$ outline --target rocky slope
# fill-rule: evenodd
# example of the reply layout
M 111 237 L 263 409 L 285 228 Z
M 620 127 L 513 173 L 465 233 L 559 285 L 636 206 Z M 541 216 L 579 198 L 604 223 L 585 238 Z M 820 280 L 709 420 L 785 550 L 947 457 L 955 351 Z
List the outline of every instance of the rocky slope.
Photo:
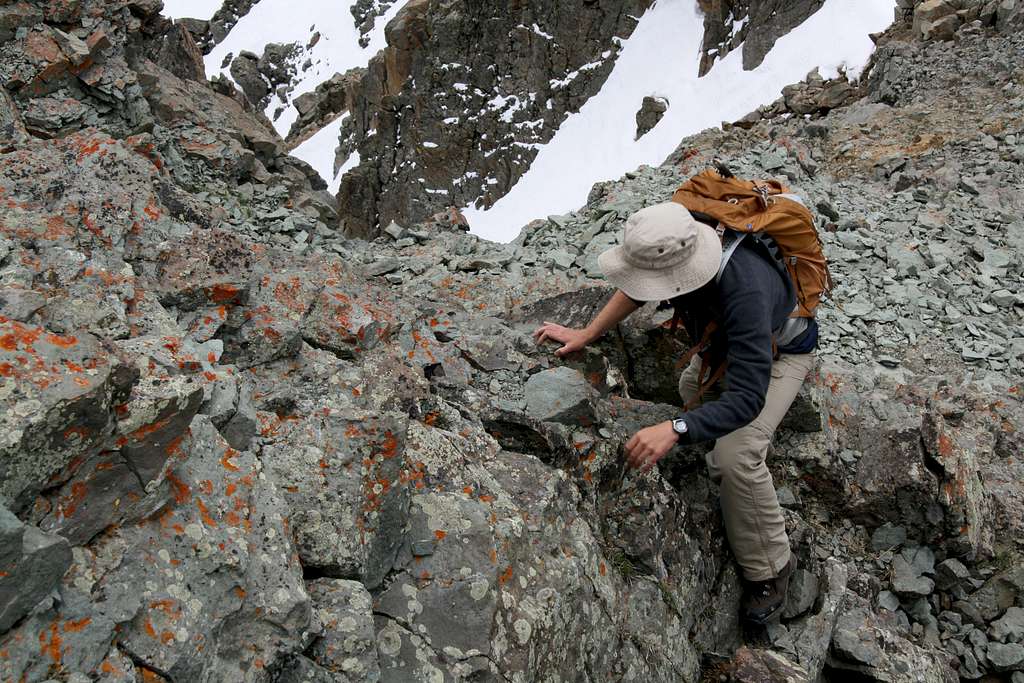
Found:
M 454 212 L 387 228 L 372 242 L 341 236 L 338 207 L 312 169 L 283 153 L 285 143 L 241 99 L 190 79 L 196 49 L 146 1 L 22 2 L 0 7 L 6 40 L 0 50 L 0 628 L 0 681 L 511 681 L 846 680 L 929 681 L 1020 679 L 1024 672 L 1024 534 L 1021 265 L 1024 164 L 1021 9 L 1015 3 L 930 0 L 884 35 L 867 80 L 838 101 L 793 115 L 828 89 L 813 78 L 741 124 L 685 139 L 665 164 L 597 185 L 580 211 L 535 222 L 510 246 L 467 235 Z M 678 182 L 718 157 L 744 174 L 785 176 L 815 207 L 839 287 L 822 312 L 822 362 L 779 432 L 770 460 L 800 565 L 782 622 L 763 633 L 740 633 L 736 620 L 739 587 L 699 448 L 678 453 L 644 477 L 623 471 L 620 448 L 632 431 L 676 412 L 674 360 L 682 346 L 647 309 L 589 351 L 562 363 L 532 343 L 529 331 L 543 318 L 583 324 L 608 297 L 593 260 L 618 239 L 629 212 L 668 197 Z

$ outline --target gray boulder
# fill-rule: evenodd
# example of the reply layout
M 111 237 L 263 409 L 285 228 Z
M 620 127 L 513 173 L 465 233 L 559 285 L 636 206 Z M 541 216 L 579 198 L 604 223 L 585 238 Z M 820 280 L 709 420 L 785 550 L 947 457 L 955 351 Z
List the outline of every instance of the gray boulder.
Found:
M 9 389 L 0 395 L 0 503 L 19 513 L 28 508 L 48 480 L 59 473 L 75 458 L 90 454 L 110 434 L 113 424 L 112 408 L 115 398 L 130 383 L 130 372 L 104 350 L 97 339 L 89 334 L 59 335 L 42 328 L 4 319 L 0 323 L 0 365 Z
M 850 671 L 876 680 L 889 681 L 915 680 L 930 683 L 953 683 L 959 679 L 948 663 L 948 656 L 922 648 L 901 636 L 896 630 L 884 624 L 864 605 L 858 602 L 843 612 L 837 623 L 832 645 L 832 656 L 828 662 L 834 669 Z
M 72 561 L 71 550 L 67 541 L 59 536 L 45 533 L 33 526 L 24 524 L 7 509 L 0 505 L 0 567 L 4 568 L 0 580 L 0 632 L 5 631 L 31 610 L 58 587 L 62 578 Z
M 542 371 L 533 375 L 528 379 L 524 388 L 528 415 L 537 420 L 584 426 L 593 422 L 594 414 L 593 402 L 595 395 L 594 388 L 579 371 L 563 366 Z

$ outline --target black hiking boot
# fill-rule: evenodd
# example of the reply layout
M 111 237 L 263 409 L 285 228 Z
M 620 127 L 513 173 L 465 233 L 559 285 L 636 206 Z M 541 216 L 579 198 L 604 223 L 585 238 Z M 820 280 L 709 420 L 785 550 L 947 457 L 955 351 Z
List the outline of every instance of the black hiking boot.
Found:
M 776 578 L 763 581 L 744 581 L 744 593 L 742 601 L 742 615 L 745 620 L 753 624 L 763 626 L 776 619 L 780 616 L 785 604 L 790 578 L 796 567 L 797 561 L 795 554 L 791 554 L 790 560 Z

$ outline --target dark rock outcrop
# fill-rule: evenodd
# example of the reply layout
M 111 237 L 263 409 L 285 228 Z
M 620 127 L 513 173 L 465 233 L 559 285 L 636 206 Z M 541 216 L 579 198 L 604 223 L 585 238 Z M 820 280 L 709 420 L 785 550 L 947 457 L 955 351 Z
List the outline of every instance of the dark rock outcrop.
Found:
M 744 70 L 751 70 L 759 66 L 777 40 L 802 23 L 824 5 L 824 0 L 800 0 L 795 2 L 787 0 L 699 0 L 699 5 L 704 15 L 705 29 L 702 57 L 699 74 L 704 75 L 713 67 L 714 63 L 736 48 L 742 47 L 743 66 Z
M 649 1 L 540 4 L 502 13 L 471 3 L 460 3 L 457 8 L 415 0 L 407 3 L 387 28 L 388 47 L 369 63 L 342 134 L 342 155 L 358 150 L 362 162 L 343 179 L 338 199 L 346 216 L 344 231 L 352 236 L 372 236 L 393 220 L 418 223 L 445 206 L 464 206 L 480 197 L 485 207 L 506 193 L 529 166 L 535 153 L 531 146 L 548 141 L 569 112 L 575 111 L 598 90 L 611 69 L 620 41 L 631 33 Z M 468 119 L 473 125 L 455 125 Z

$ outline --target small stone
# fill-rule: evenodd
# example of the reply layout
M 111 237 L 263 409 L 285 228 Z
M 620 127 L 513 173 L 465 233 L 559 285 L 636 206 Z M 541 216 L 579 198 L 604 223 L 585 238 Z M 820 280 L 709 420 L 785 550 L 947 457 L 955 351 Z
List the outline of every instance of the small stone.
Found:
M 388 257 L 378 260 L 366 266 L 365 271 L 368 276 L 378 276 L 393 272 L 399 268 L 401 264 L 397 258 L 391 257 Z
M 65 539 L 56 535 L 45 533 L 36 527 L 24 524 L 5 507 L 0 506 L 0 566 L 3 570 L 0 574 L 0 632 L 5 631 L 31 610 L 50 593 L 57 588 L 62 577 L 72 561 L 71 548 Z
M 819 585 L 817 576 L 813 573 L 802 569 L 797 569 L 792 576 L 788 590 L 786 606 L 782 616 L 788 619 L 802 615 L 812 608 L 819 594 Z
M 935 578 L 937 587 L 941 590 L 948 591 L 964 583 L 970 576 L 969 570 L 958 560 L 954 558 L 950 558 L 940 563 L 936 568 Z
M 854 301 L 844 305 L 843 312 L 850 317 L 861 317 L 867 315 L 873 311 L 875 307 L 873 303 L 866 301 Z
M 399 240 L 406 236 L 407 232 L 406 229 L 397 224 L 396 222 L 392 221 L 387 227 L 383 229 L 383 232 L 388 235 L 394 240 Z
M 989 632 L 991 636 L 994 640 L 1005 642 L 1018 642 L 1024 639 L 1024 609 L 1014 606 L 1008 608 L 1002 617 L 992 623 Z
M 878 605 L 882 608 L 894 612 L 900 608 L 900 602 L 898 597 L 890 591 L 881 591 L 878 596 Z
M 1024 645 L 1017 643 L 1011 643 L 1007 644 L 990 642 L 988 645 L 987 654 L 988 660 L 993 669 L 1000 672 L 1020 670 L 1024 667 Z
M 411 542 L 411 553 L 417 557 L 423 557 L 433 555 L 436 547 L 436 541 L 429 539 Z
M 990 294 L 990 300 L 997 306 L 1006 308 L 1014 306 L 1017 302 L 1017 296 L 1008 290 L 1004 289 L 1000 289 Z
M 566 270 L 573 265 L 576 259 L 575 255 L 569 254 L 566 250 L 558 249 L 551 252 L 547 255 L 551 260 L 555 267 L 561 270 Z
M 840 219 L 840 214 L 830 202 L 824 200 L 817 203 L 816 207 L 819 212 L 834 222 L 838 222 Z
M 766 171 L 773 171 L 784 167 L 786 163 L 786 160 L 784 156 L 775 150 L 771 150 L 761 155 L 760 160 L 762 168 Z
M 789 487 L 782 487 L 776 490 L 778 501 L 780 506 L 787 508 L 793 508 L 797 506 L 798 502 L 796 496 Z
M 934 582 L 929 578 L 923 575 L 901 554 L 894 557 L 892 565 L 893 570 L 892 587 L 897 594 L 908 597 L 915 596 L 926 596 L 932 593 L 934 589 Z

